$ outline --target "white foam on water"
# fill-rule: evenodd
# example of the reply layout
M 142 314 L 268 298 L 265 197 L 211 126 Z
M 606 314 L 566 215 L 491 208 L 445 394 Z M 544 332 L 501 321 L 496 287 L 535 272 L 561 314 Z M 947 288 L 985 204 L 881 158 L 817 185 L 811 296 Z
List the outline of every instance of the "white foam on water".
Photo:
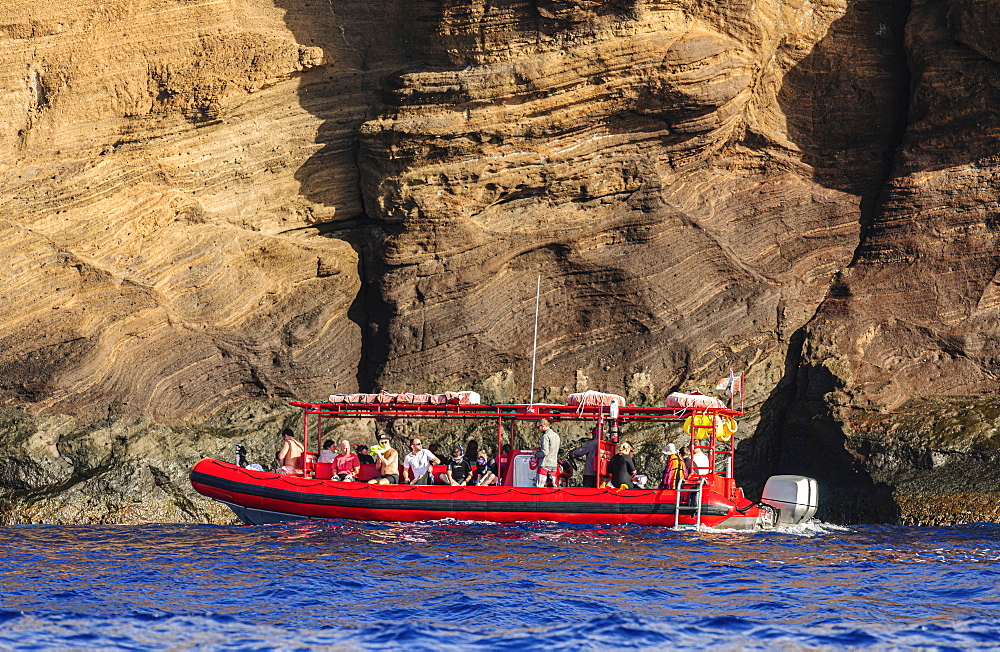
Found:
M 787 534 L 802 536 L 812 536 L 837 532 L 850 532 L 851 528 L 844 526 L 812 519 L 805 522 L 793 525 L 779 525 L 771 531 Z

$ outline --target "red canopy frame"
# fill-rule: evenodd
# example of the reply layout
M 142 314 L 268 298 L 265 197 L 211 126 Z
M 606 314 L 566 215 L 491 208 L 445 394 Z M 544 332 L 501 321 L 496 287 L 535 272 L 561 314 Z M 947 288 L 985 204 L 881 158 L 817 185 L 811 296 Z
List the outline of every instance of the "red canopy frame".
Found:
M 545 418 L 553 422 L 568 421 L 596 421 L 599 451 L 605 450 L 608 432 L 617 432 L 625 423 L 666 423 L 683 421 L 696 414 L 702 414 L 735 418 L 744 415 L 742 400 L 739 407 L 687 408 L 626 406 L 617 408 L 617 418 L 611 419 L 611 408 L 604 406 L 580 406 L 537 404 L 486 405 L 377 403 L 318 403 L 294 402 L 290 404 L 303 409 L 303 443 L 307 456 L 309 444 L 309 416 L 316 416 L 316 434 L 318 446 L 322 441 L 322 423 L 324 418 L 368 418 L 378 420 L 407 419 L 458 420 L 497 420 L 497 445 L 496 458 L 498 474 L 500 470 L 505 421 L 509 422 L 510 444 L 514 446 L 515 426 L 518 421 L 535 421 Z M 732 457 L 735 450 L 735 442 L 720 450 L 718 446 L 720 439 L 715 425 L 716 419 L 712 418 L 707 426 L 693 424 L 689 425 L 692 456 L 698 449 L 709 457 L 708 472 L 703 474 L 714 482 L 717 455 L 728 456 L 724 478 L 724 493 L 731 495 L 736 491 L 732 470 Z M 598 454 L 598 476 L 603 475 L 607 460 Z M 304 462 L 304 473 L 308 476 L 309 470 Z

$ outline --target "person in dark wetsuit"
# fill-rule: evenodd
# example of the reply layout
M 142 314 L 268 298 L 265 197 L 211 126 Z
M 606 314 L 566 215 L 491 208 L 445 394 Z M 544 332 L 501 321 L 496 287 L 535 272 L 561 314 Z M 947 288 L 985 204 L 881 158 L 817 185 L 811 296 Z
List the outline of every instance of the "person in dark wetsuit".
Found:
M 633 489 L 632 477 L 635 473 L 636 468 L 632 456 L 633 450 L 628 441 L 621 441 L 617 447 L 617 453 L 609 462 L 608 469 L 612 477 L 612 479 L 608 486 L 612 488 L 617 488 L 624 487 L 629 489 Z
M 478 457 L 479 445 L 477 441 L 473 440 L 469 440 L 464 451 L 464 456 L 471 464 L 475 464 Z
M 480 451 L 477 458 L 476 463 L 477 468 L 475 478 L 475 484 L 478 486 L 488 486 L 497 484 L 496 465 L 496 461 L 489 456 L 486 451 Z
M 356 453 L 358 456 L 361 464 L 375 464 L 375 460 L 369 453 L 369 447 L 363 444 L 358 444 L 356 447 Z
M 446 483 L 455 486 L 465 486 L 471 477 L 472 469 L 468 461 L 463 455 L 460 449 L 457 448 L 453 450 L 452 457 L 447 466 L 446 473 L 442 473 L 442 478 Z

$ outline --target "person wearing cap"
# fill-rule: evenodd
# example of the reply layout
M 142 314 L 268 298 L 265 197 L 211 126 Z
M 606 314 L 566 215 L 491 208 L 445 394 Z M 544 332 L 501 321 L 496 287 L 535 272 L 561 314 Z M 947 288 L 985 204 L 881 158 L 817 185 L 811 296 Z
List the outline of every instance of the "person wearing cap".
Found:
M 555 476 L 558 465 L 558 455 L 560 444 L 560 436 L 551 428 L 548 419 L 543 418 L 538 421 L 537 428 L 541 435 L 539 446 L 536 450 L 535 455 L 540 460 L 536 477 L 536 487 L 544 487 L 551 478 L 555 487 Z
M 304 445 L 299 440 L 295 439 L 291 429 L 285 428 L 281 433 L 283 444 L 276 456 L 279 468 L 277 473 L 286 474 L 302 474 L 302 456 L 304 452 Z
M 391 448 L 389 436 L 385 435 L 381 435 L 379 439 L 379 449 L 371 449 L 375 455 L 377 476 L 368 482 L 370 484 L 398 484 L 399 480 L 398 457 L 398 453 L 395 449 Z
M 585 457 L 585 462 L 583 474 L 583 487 L 597 488 L 597 476 L 595 462 L 598 444 L 598 429 L 596 425 L 591 430 L 593 438 L 572 451 L 569 456 L 577 458 Z
M 685 476 L 685 465 L 683 457 L 677 450 L 673 443 L 668 443 L 663 452 L 667 454 L 667 461 L 660 487 L 660 489 L 676 489 Z

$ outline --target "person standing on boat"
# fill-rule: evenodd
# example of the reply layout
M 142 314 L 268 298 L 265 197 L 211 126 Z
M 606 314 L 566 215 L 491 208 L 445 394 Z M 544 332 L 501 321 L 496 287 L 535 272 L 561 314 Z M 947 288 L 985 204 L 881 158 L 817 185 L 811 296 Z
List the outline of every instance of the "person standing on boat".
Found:
M 419 485 L 433 484 L 431 474 L 428 472 L 432 464 L 440 464 L 440 460 L 429 450 L 422 448 L 422 441 L 418 438 L 411 439 L 411 451 L 404 458 L 404 468 L 412 471 L 413 479 L 409 484 Z
M 709 457 L 704 451 L 702 447 L 695 446 L 691 459 L 690 470 L 691 474 L 698 476 L 703 476 L 708 475 L 711 470 Z
M 381 435 L 379 439 L 379 449 L 370 449 L 375 455 L 377 477 L 369 481 L 369 484 L 398 484 L 399 480 L 398 457 L 398 452 L 390 446 L 390 441 L 388 435 Z
M 535 453 L 536 457 L 540 459 L 536 479 L 536 487 L 544 487 L 550 478 L 555 486 L 555 476 L 558 465 L 558 455 L 561 441 L 559 435 L 551 428 L 548 419 L 543 418 L 538 421 L 537 427 L 541 435 L 539 446 Z
M 681 453 L 679 453 L 673 443 L 669 443 L 664 450 L 668 457 L 662 480 L 659 489 L 676 489 L 686 475 L 685 462 Z
M 614 488 L 621 488 L 634 489 L 632 479 L 636 469 L 634 461 L 632 457 L 633 451 L 631 444 L 627 441 L 621 441 L 617 447 L 617 454 L 608 462 L 608 470 L 612 477 L 609 487 Z
M 340 454 L 333 459 L 335 478 L 342 481 L 353 481 L 360 469 L 360 458 L 350 450 L 350 442 L 344 439 L 340 445 Z
M 302 471 L 302 458 L 304 451 L 304 445 L 295 438 L 291 429 L 285 428 L 281 433 L 283 440 L 283 444 L 276 456 L 279 468 L 277 473 L 286 474 L 300 474 Z
M 577 458 L 585 457 L 585 464 L 583 474 L 583 487 L 597 488 L 597 476 L 595 464 L 596 453 L 598 446 L 598 429 L 596 426 L 592 428 L 592 439 L 572 451 L 569 456 Z

